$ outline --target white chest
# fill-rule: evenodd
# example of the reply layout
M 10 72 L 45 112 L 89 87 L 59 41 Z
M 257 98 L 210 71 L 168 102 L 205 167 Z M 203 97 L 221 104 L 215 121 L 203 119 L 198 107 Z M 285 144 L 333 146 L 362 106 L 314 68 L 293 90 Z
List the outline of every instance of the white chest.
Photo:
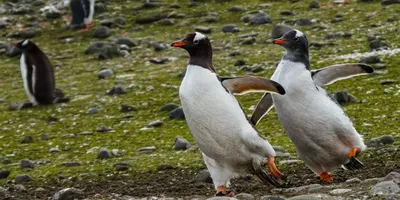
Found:
M 38 103 L 34 95 L 36 82 L 36 68 L 33 64 L 32 69 L 32 77 L 27 77 L 29 76 L 28 71 L 28 67 L 30 67 L 26 65 L 26 59 L 25 54 L 22 54 L 20 60 L 20 66 L 22 78 L 24 86 L 24 89 L 27 95 L 28 99 L 32 104 L 37 105 L 38 105 Z M 33 87 L 32 88 L 32 92 L 30 91 L 29 86 Z

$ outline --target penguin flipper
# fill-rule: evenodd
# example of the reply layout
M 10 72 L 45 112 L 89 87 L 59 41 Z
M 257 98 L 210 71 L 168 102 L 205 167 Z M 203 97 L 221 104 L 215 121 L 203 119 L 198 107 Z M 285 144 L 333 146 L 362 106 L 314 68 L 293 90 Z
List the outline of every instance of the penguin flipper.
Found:
M 285 94 L 285 89 L 278 83 L 274 81 L 260 77 L 254 76 L 243 76 L 245 77 L 225 78 L 220 78 L 220 80 L 222 84 L 230 93 L 238 95 L 244 94 L 250 92 L 271 92 L 281 94 Z
M 264 95 L 257 104 L 255 109 L 250 118 L 250 121 L 254 127 L 257 123 L 269 112 L 269 110 L 273 108 L 273 102 L 272 95 L 269 93 L 265 93 Z
M 344 63 L 346 64 L 341 64 L 333 65 L 319 69 L 315 70 L 311 70 L 311 75 L 315 83 L 319 86 L 328 85 L 333 83 L 339 80 L 346 79 L 355 76 L 363 75 L 373 73 L 373 68 L 368 65 L 360 63 Z

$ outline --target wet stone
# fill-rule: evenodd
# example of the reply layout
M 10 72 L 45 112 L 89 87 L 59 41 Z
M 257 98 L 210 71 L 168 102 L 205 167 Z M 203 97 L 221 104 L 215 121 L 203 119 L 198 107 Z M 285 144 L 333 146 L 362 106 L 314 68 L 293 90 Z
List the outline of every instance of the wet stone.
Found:
M 31 176 L 24 174 L 25 175 L 20 175 L 16 176 L 15 181 L 15 183 L 22 183 L 29 182 L 33 180 L 31 177 Z

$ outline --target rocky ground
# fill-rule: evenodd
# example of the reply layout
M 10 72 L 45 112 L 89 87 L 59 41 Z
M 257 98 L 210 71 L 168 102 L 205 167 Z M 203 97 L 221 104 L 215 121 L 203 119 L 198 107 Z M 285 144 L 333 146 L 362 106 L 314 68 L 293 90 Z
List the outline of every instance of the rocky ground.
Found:
M 330 0 L 313 1 L 305 0 L 276 1 L 238 0 L 173 0 L 153 1 L 97 0 L 93 29 L 86 32 L 67 30 L 64 17 L 69 14 L 68 9 L 60 8 L 56 1 L 30 0 L 0 0 L 0 199 L 112 199 L 121 200 L 145 198 L 152 199 L 205 199 L 214 196 L 214 190 L 198 149 L 186 125 L 178 96 L 178 88 L 183 76 L 188 56 L 183 50 L 169 48 L 169 44 L 194 31 L 204 32 L 212 41 L 215 68 L 222 76 L 256 75 L 270 78 L 284 50 L 271 44 L 271 40 L 293 26 L 306 34 L 310 43 L 311 68 L 317 68 L 345 62 L 363 62 L 375 67 L 375 74 L 340 81 L 327 87 L 337 101 L 342 104 L 348 116 L 352 119 L 357 130 L 363 135 L 368 148 L 360 157 L 366 167 L 358 171 L 335 170 L 333 184 L 322 183 L 298 158 L 293 145 L 284 133 L 274 111 L 257 125 L 258 131 L 272 143 L 278 152 L 277 165 L 287 176 L 277 188 L 260 184 L 256 177 L 246 176 L 232 180 L 232 188 L 237 194 L 238 199 L 400 199 L 400 70 L 399 66 L 400 40 L 400 2 L 396 0 L 352 0 L 347 5 L 335 4 Z M 10 44 L 30 37 L 49 57 L 55 69 L 57 86 L 73 100 L 67 103 L 20 110 L 21 102 L 26 101 L 18 65 L 20 52 Z M 247 115 L 251 113 L 261 94 L 249 94 L 238 97 Z

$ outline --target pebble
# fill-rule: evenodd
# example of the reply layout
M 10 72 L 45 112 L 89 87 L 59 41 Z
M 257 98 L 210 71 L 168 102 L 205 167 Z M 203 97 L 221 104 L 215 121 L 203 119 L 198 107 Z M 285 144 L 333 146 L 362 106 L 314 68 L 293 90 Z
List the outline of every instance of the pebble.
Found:
M 80 166 L 83 164 L 80 162 L 64 162 L 62 165 L 66 167 L 75 167 Z
M 115 170 L 118 171 L 125 171 L 129 170 L 129 164 L 125 163 L 119 163 L 115 165 Z
M 312 20 L 308 19 L 299 19 L 296 23 L 296 25 L 301 26 L 308 26 L 313 25 L 313 24 Z
M 389 145 L 394 143 L 394 139 L 393 137 L 389 135 L 384 135 L 386 136 L 382 136 L 378 138 L 371 138 L 368 143 L 368 146 L 372 147 L 373 146 L 385 145 Z
M 147 124 L 147 127 L 161 127 L 163 123 L 161 120 L 155 120 L 157 121 L 153 121 Z
M 35 165 L 33 161 L 26 159 L 22 159 L 24 160 L 21 160 L 19 165 L 21 169 L 31 169 L 35 168 Z
M 229 197 L 213 197 L 211 198 L 206 199 L 208 200 L 237 200 L 237 198 Z
M 255 15 L 251 15 L 249 18 L 249 20 L 250 24 L 255 25 L 268 24 L 272 24 L 272 20 L 266 13 L 262 12 L 259 13 Z
M 392 181 L 398 184 L 400 184 L 400 173 L 396 172 L 391 172 L 382 180 L 385 181 Z
M 279 13 L 282 15 L 287 16 L 294 15 L 294 13 L 292 11 L 288 10 L 283 10 Z
M 13 189 L 17 191 L 25 192 L 27 190 L 25 186 L 21 184 L 16 184 L 12 186 Z
M 351 184 L 355 183 L 359 183 L 362 181 L 358 178 L 350 178 L 352 179 L 348 179 L 344 182 Z
M 107 90 L 106 94 L 109 95 L 119 95 L 126 94 L 127 92 L 126 88 L 119 86 L 114 86 L 112 89 L 108 90 Z
M 10 171 L 8 170 L 0 170 L 0 179 L 2 179 L 6 178 L 10 175 Z
M 376 184 L 371 188 L 370 193 L 370 194 L 374 196 L 378 196 L 387 195 L 396 194 L 400 193 L 400 186 L 394 182 L 392 181 L 384 181 Z
M 316 9 L 320 8 L 320 3 L 318 1 L 314 0 L 310 2 L 309 7 L 311 9 Z
M 160 111 L 163 112 L 170 112 L 175 109 L 179 107 L 179 105 L 173 103 L 169 103 L 167 104 L 162 107 L 161 107 Z
M 98 72 L 97 76 L 99 79 L 103 79 L 107 78 L 112 77 L 113 73 L 112 69 L 110 69 L 104 68 L 106 69 L 102 69 Z
M 123 103 L 122 105 L 121 103 L 120 112 L 126 112 L 137 111 L 137 108 L 134 106 Z
M 318 184 L 309 184 L 311 185 L 306 185 L 298 187 L 294 187 L 286 189 L 284 189 L 285 192 L 289 192 L 289 193 L 293 192 L 308 191 L 314 190 L 322 188 L 322 185 Z
M 0 199 L 8 199 L 9 195 L 9 194 L 8 190 L 0 186 Z
M 130 38 L 124 37 L 120 38 L 119 38 L 114 42 L 117 44 L 123 45 L 121 44 L 123 44 L 128 46 L 129 48 L 137 46 L 135 42 Z
M 333 189 L 335 190 L 331 190 L 329 193 L 333 195 L 335 195 L 347 193 L 352 191 L 352 189 Z
M 15 183 L 22 183 L 29 182 L 33 180 L 31 177 L 31 176 L 25 174 L 23 175 L 19 175 L 15 177 Z
M 359 61 L 360 63 L 373 64 L 381 62 L 381 59 L 377 56 L 373 55 L 371 56 L 365 57 L 363 58 Z
M 259 199 L 262 200 L 285 200 L 285 198 L 283 197 L 275 196 L 265 195 L 267 196 L 263 196 Z
M 44 141 L 52 139 L 51 138 L 48 134 L 44 134 L 42 135 L 41 136 L 41 140 Z
M 88 110 L 88 114 L 93 115 L 91 114 L 95 114 L 99 112 L 99 109 L 97 108 L 89 108 Z
M 54 194 L 53 200 L 66 200 L 81 199 L 83 195 L 83 192 L 81 190 L 74 188 L 66 188 L 59 191 Z
M 100 39 L 109 37 L 110 35 L 110 31 L 108 27 L 104 26 L 97 28 L 94 32 L 93 37 L 96 38 L 100 38 Z
M 388 79 L 386 80 L 381 80 L 380 83 L 382 85 L 389 85 L 395 83 L 396 83 L 396 81 L 392 79 Z
M 289 200 L 335 200 L 337 199 L 329 195 L 323 194 L 307 194 L 305 195 L 296 196 L 286 199 Z
M 236 195 L 233 197 L 239 200 L 253 200 L 255 199 L 253 195 L 246 193 L 240 193 Z
M 177 150 L 186 150 L 190 148 L 191 144 L 185 139 L 181 137 L 176 137 L 175 140 L 174 145 L 174 149 Z
M 357 98 L 350 94 L 345 91 L 338 91 L 340 92 L 336 92 L 333 94 L 333 98 L 341 105 L 349 103 L 355 103 L 359 102 Z
M 97 156 L 98 159 L 107 159 L 111 157 L 112 156 L 110 151 L 106 148 L 100 148 L 98 153 Z
M 156 57 L 158 58 L 152 58 L 148 61 L 150 61 L 150 63 L 157 64 L 164 64 L 167 60 L 168 62 L 168 58 L 160 58 Z
M 20 142 L 24 144 L 29 143 L 33 143 L 34 141 L 33 137 L 31 136 L 25 136 L 23 140 Z
M 197 183 L 203 182 L 206 183 L 213 183 L 213 181 L 210 174 L 208 170 L 203 170 L 199 172 L 196 176 L 193 181 Z
M 251 45 L 255 43 L 256 42 L 256 38 L 254 37 L 247 37 L 249 38 L 244 38 L 241 42 L 242 45 Z
M 170 112 L 169 117 L 169 119 L 173 119 L 184 120 L 185 118 L 185 116 L 182 108 L 180 107 L 177 108 Z
M 49 152 L 52 153 L 60 152 L 60 149 L 57 147 L 49 149 Z
M 205 34 L 209 34 L 213 31 L 212 30 L 210 27 L 198 26 L 200 27 L 195 27 L 195 31 Z
M 228 9 L 229 12 L 243 12 L 246 10 L 241 6 L 235 5 L 237 6 L 234 6 Z
M 222 32 L 227 33 L 239 32 L 240 31 L 235 24 L 226 24 L 228 25 L 224 25 L 222 28 Z

